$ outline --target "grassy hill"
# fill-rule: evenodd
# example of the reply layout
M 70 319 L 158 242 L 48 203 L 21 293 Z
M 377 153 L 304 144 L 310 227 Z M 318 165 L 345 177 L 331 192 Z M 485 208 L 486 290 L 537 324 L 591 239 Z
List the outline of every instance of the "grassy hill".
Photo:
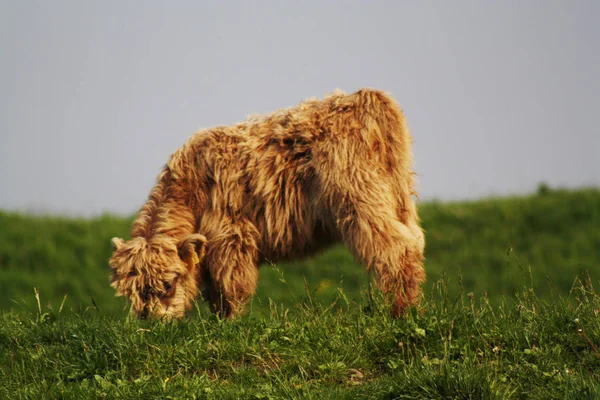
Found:
M 202 302 L 181 322 L 165 324 L 124 318 L 125 300 L 114 297 L 107 280 L 111 236 L 127 236 L 131 219 L 110 216 L 88 219 L 26 216 L 14 213 L 0 214 L 0 398 L 170 398 L 174 399 L 231 398 L 274 399 L 282 398 L 495 399 L 548 398 L 587 399 L 600 398 L 600 297 L 593 289 L 600 275 L 600 189 L 584 189 L 573 191 L 542 190 L 530 196 L 451 203 L 426 202 L 420 208 L 427 237 L 426 269 L 429 276 L 421 309 L 397 320 L 391 319 L 380 293 L 371 289 L 366 275 L 341 245 L 306 261 L 262 267 L 259 291 L 245 317 L 224 322 L 209 314 Z
M 199 310 L 182 322 L 164 324 L 105 316 L 93 308 L 83 312 L 42 310 L 37 314 L 0 313 L 0 398 L 50 398 L 73 399 L 89 398 L 174 399 L 268 399 L 297 398 L 342 399 L 372 398 L 397 399 L 594 399 L 600 398 L 600 317 L 600 297 L 587 285 L 581 285 L 570 302 L 558 297 L 551 302 L 538 299 L 527 289 L 518 298 L 493 307 L 485 300 L 463 295 L 458 303 L 446 295 L 443 285 L 439 285 L 434 295 L 425 301 L 422 314 L 414 312 L 401 319 L 391 319 L 379 296 L 373 296 L 359 306 L 340 296 L 335 310 L 324 303 L 307 301 L 293 307 L 292 312 L 273 303 L 267 315 L 251 312 L 246 317 L 230 321 L 222 321 Z
M 486 292 L 492 304 L 497 304 L 503 296 L 512 296 L 525 286 L 534 288 L 538 296 L 546 299 L 552 292 L 568 294 L 576 276 L 582 271 L 588 270 L 594 282 L 600 277 L 600 189 L 584 189 L 572 191 L 541 190 L 532 196 L 491 199 L 468 202 L 444 203 L 432 202 L 421 204 L 420 211 L 426 233 L 426 270 L 429 276 L 424 291 L 429 294 L 433 285 L 444 275 L 451 294 L 456 295 L 461 291 L 480 295 Z M 30 216 L 0 211 L 0 309 L 35 309 L 34 287 L 38 288 L 44 306 L 48 303 L 58 307 L 66 296 L 65 307 L 81 311 L 94 303 L 105 314 L 121 313 L 127 304 L 120 298 L 115 298 L 108 284 L 109 269 L 107 262 L 111 252 L 110 237 L 115 236 L 127 237 L 132 219 L 109 216 L 87 219 Z M 316 299 L 328 302 L 333 300 L 339 287 L 352 300 L 360 300 L 360 291 L 370 282 L 361 267 L 357 265 L 344 247 L 340 245 L 311 259 L 261 268 L 260 286 L 251 308 L 258 310 L 263 309 L 271 299 L 278 303 L 290 306 L 305 298 L 305 284 Z

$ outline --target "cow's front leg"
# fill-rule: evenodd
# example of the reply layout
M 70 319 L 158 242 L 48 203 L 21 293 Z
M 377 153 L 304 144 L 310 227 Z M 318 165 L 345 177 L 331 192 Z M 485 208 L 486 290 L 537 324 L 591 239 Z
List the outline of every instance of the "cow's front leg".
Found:
M 256 291 L 258 280 L 258 248 L 256 239 L 258 231 L 250 222 L 239 222 L 230 224 L 225 227 L 209 241 L 209 246 L 206 259 L 206 263 L 210 276 L 210 282 L 209 299 L 212 310 L 222 317 L 227 318 L 233 317 L 240 313 L 249 299 Z

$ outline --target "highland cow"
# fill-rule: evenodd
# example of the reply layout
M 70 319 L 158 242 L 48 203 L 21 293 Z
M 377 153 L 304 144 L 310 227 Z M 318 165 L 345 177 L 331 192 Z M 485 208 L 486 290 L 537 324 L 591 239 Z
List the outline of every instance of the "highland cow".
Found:
M 139 316 L 172 317 L 181 318 L 202 290 L 213 311 L 224 317 L 236 316 L 256 290 L 260 264 L 308 256 L 339 241 L 345 243 L 359 262 L 376 276 L 380 289 L 391 297 L 393 316 L 399 316 L 410 306 L 418 304 L 425 275 L 423 268 L 424 237 L 416 210 L 412 165 L 411 138 L 401 111 L 393 99 L 380 90 L 364 89 L 349 95 L 338 92 L 321 100 L 309 100 L 266 116 L 252 117 L 237 125 L 216 127 L 198 132 L 170 157 L 132 227 L 131 240 L 112 238 L 114 252 L 110 260 L 112 285 L 118 294 L 130 297 L 132 311 Z

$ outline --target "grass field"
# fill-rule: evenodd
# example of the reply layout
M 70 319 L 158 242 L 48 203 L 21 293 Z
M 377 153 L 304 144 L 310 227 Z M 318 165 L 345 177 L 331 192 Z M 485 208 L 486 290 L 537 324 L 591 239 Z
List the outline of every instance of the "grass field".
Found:
M 0 398 L 145 398 L 191 399 L 196 398 L 232 398 L 270 399 L 289 398 L 349 399 L 362 398 L 411 399 L 597 399 L 600 395 L 600 354 L 596 346 L 600 341 L 600 299 L 584 280 L 568 302 L 563 297 L 540 301 L 531 290 L 525 290 L 518 298 L 508 299 L 495 308 L 484 299 L 464 295 L 458 301 L 448 296 L 444 284 L 439 284 L 423 305 L 423 314 L 415 312 L 400 320 L 391 320 L 377 292 L 356 305 L 341 295 L 332 308 L 314 299 L 301 302 L 290 310 L 272 303 L 267 315 L 251 313 L 236 321 L 222 321 L 199 310 L 183 322 L 166 324 L 105 316 L 94 309 L 79 313 L 44 310 L 35 314 L 3 313 L 0 323 Z
M 166 324 L 135 321 L 125 317 L 126 301 L 115 297 L 108 283 L 111 236 L 127 236 L 131 219 L 112 216 L 84 219 L 30 216 L 0 211 L 0 398 L 282 398 L 600 398 L 600 299 L 593 289 L 600 276 L 600 189 L 584 189 L 571 191 L 540 189 L 536 195 L 453 203 L 428 202 L 419 206 L 427 238 L 425 299 L 420 310 L 401 320 L 391 320 L 378 292 L 370 289 L 368 277 L 341 245 L 306 261 L 262 267 L 259 290 L 243 319 L 222 322 L 210 315 L 201 301 L 182 323 Z
M 492 304 L 497 304 L 502 295 L 510 297 L 526 286 L 533 286 L 540 297 L 545 298 L 552 292 L 567 294 L 577 274 L 588 269 L 594 281 L 600 277 L 600 189 L 585 189 L 574 191 L 541 191 L 533 196 L 492 199 L 469 202 L 445 203 L 432 202 L 421 204 L 420 211 L 426 233 L 426 269 L 429 277 L 424 290 L 429 293 L 433 284 L 445 275 L 451 294 L 457 295 L 459 287 L 459 275 L 466 293 L 472 292 L 478 296 L 486 292 Z M 111 252 L 110 238 L 114 236 L 128 237 L 131 218 L 104 216 L 92 219 L 77 219 L 53 217 L 38 217 L 0 212 L 0 285 L 3 294 L 0 298 L 0 309 L 31 310 L 36 307 L 33 288 L 38 288 L 44 305 L 58 306 L 67 294 L 65 308 L 81 311 L 95 303 L 103 314 L 119 314 L 127 306 L 123 299 L 114 297 L 114 291 L 108 285 L 109 268 L 107 261 Z M 342 245 L 315 257 L 297 262 L 261 267 L 260 289 L 251 307 L 261 310 L 271 300 L 290 307 L 305 296 L 305 280 L 315 297 L 325 302 L 332 302 L 339 286 L 352 301 L 360 298 L 359 292 L 368 284 L 368 277 Z

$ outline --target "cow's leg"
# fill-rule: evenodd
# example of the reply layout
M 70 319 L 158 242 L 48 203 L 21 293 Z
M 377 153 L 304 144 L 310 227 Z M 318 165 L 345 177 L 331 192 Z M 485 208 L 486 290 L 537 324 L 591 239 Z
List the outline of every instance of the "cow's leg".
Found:
M 211 286 L 207 291 L 212 310 L 224 318 L 230 318 L 242 311 L 243 307 L 250 297 L 255 293 L 258 281 L 258 250 L 256 240 L 257 232 L 252 224 L 244 222 L 230 224 L 222 229 L 219 233 L 210 239 L 205 263 L 210 275 L 210 282 L 206 283 Z
M 410 306 L 417 305 L 421 297 L 421 285 L 425 278 L 425 273 L 422 266 L 424 243 L 422 231 L 416 222 L 410 221 L 405 225 L 399 220 L 395 201 L 379 188 L 374 188 L 369 196 L 365 198 L 365 193 L 369 193 L 369 187 L 362 187 L 360 197 L 353 193 L 340 194 L 339 206 L 336 211 L 337 224 L 343 239 L 358 260 L 364 265 L 367 270 L 375 272 L 381 291 L 393 297 L 392 315 L 399 316 Z

